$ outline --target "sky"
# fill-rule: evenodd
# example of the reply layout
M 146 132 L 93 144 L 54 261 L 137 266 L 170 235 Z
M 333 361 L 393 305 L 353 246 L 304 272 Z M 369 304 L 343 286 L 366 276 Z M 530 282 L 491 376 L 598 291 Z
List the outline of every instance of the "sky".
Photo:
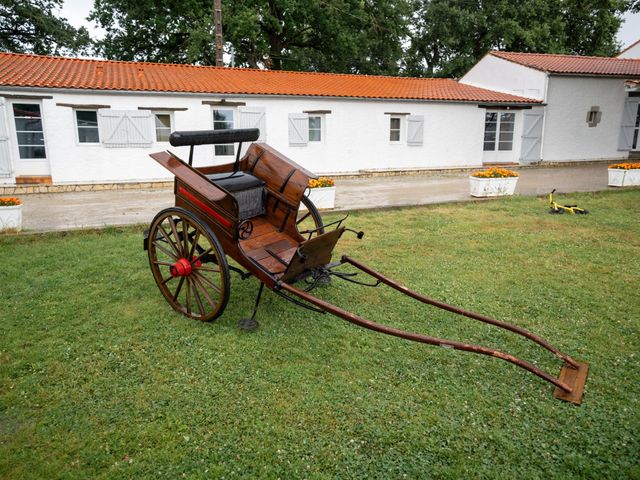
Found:
M 93 0 L 65 0 L 60 16 L 67 18 L 68 22 L 76 27 L 85 26 L 94 38 L 101 38 L 105 32 L 94 24 L 85 21 L 93 5 Z M 624 17 L 625 21 L 618 33 L 617 38 L 622 45 L 623 49 L 640 39 L 640 13 L 632 14 L 627 13 Z

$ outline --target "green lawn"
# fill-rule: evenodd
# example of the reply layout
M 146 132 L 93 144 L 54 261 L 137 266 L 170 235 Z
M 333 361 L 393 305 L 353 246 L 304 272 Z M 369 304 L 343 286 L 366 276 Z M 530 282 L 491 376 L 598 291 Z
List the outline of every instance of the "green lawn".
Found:
M 302 310 L 267 292 L 259 313 L 260 329 L 252 334 L 237 330 L 235 321 L 251 312 L 258 283 L 232 274 L 231 302 L 222 317 L 210 325 L 188 320 L 170 310 L 153 282 L 141 240 L 142 227 L 66 234 L 0 237 L 0 478 L 381 478 L 640 478 L 640 189 L 558 197 L 563 201 L 574 200 L 593 211 L 589 216 L 549 216 L 544 199 L 525 198 L 353 213 L 348 225 L 367 232 L 362 241 L 346 235 L 337 248 L 425 294 L 520 325 L 542 335 L 574 357 L 592 364 L 583 405 L 578 407 L 552 399 L 553 386 L 498 359 L 407 342 L 366 331 L 334 317 Z M 556 374 L 561 366 L 549 353 L 508 333 L 410 301 L 387 289 L 368 289 L 335 281 L 317 295 L 377 321 L 425 333 L 494 346 L 528 359 Z

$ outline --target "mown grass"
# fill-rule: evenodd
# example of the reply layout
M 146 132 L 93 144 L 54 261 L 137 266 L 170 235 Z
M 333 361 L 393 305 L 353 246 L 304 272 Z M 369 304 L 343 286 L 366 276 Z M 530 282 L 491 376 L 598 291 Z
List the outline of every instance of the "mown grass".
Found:
M 0 238 L 0 478 L 13 478 L 585 478 L 640 478 L 639 352 L 640 336 L 640 189 L 617 192 L 575 195 L 571 198 L 593 211 L 588 217 L 547 215 L 544 199 L 514 198 L 495 201 L 352 213 L 348 223 L 367 232 L 363 242 L 346 235 L 337 248 L 428 295 L 527 327 L 591 366 L 584 404 L 578 407 L 552 399 L 553 386 L 511 365 L 491 358 L 412 343 L 366 331 L 331 316 L 300 310 L 268 292 L 259 312 L 260 329 L 252 334 L 237 330 L 235 321 L 251 312 L 258 284 L 255 279 L 241 281 L 232 273 L 232 296 L 225 314 L 213 325 L 189 321 L 172 311 L 155 288 L 141 244 L 141 227 L 93 232 Z M 561 365 L 537 346 L 482 324 L 408 301 L 390 290 L 364 288 L 337 282 L 318 290 L 318 295 L 374 320 L 420 332 L 499 347 L 557 373 Z

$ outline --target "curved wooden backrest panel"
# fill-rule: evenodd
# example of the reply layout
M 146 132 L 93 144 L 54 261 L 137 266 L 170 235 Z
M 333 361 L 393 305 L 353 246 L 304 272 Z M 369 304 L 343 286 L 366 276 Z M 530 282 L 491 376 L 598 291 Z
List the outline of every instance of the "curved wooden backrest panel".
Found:
M 298 233 L 295 223 L 296 215 L 303 195 L 308 186 L 309 179 L 318 177 L 265 143 L 254 143 L 249 148 L 242 160 L 243 169 L 261 179 L 265 182 L 269 194 L 266 203 L 267 216 L 274 225 L 280 226 L 284 225 L 284 230 L 293 238 L 299 241 L 303 240 Z

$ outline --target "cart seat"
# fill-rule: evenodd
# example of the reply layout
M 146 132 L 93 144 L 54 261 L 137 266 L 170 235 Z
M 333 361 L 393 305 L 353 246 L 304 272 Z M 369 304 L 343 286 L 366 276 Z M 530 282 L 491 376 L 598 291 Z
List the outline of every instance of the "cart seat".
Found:
M 217 186 L 225 190 L 235 197 L 238 204 L 238 213 L 239 221 L 243 221 L 249 218 L 261 215 L 265 213 L 265 183 L 260 179 L 246 172 L 237 171 L 227 173 L 209 174 L 205 176 Z

